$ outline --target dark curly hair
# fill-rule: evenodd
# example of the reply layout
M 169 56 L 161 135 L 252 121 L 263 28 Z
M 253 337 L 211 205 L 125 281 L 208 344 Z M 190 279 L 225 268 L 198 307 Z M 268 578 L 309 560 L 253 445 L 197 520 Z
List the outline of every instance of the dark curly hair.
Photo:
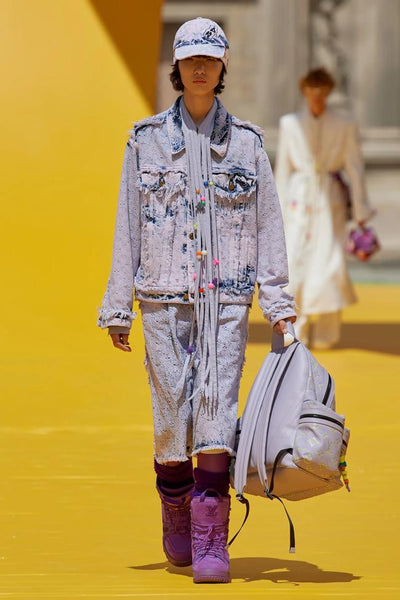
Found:
M 331 90 L 335 87 L 335 80 L 331 74 L 323 67 L 319 67 L 311 70 L 299 80 L 299 86 L 302 91 L 306 87 L 327 87 Z
M 178 60 L 172 66 L 172 70 L 169 75 L 170 80 L 175 91 L 183 91 L 184 89 L 178 65 Z M 225 87 L 224 81 L 224 77 L 226 73 L 225 65 L 223 64 L 218 85 L 214 89 L 214 94 L 220 94 Z

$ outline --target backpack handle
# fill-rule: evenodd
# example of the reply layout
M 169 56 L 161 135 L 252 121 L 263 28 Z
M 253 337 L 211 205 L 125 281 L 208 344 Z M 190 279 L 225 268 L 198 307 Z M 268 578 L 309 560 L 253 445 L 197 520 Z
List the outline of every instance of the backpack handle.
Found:
M 277 333 L 273 329 L 272 344 L 271 346 L 273 351 L 278 351 L 288 346 L 295 341 L 297 341 L 294 328 L 293 323 L 289 321 L 287 321 L 288 330 L 287 334 L 282 335 L 282 334 Z

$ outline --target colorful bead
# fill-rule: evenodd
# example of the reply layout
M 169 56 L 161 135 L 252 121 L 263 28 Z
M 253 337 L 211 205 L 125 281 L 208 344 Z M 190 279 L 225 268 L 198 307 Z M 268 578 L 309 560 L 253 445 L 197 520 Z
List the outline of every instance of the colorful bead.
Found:
M 199 293 L 202 293 L 200 294 L 204 293 L 204 288 L 203 287 L 199 287 Z
M 205 197 L 203 196 L 200 197 L 200 202 L 204 202 L 205 204 Z
M 200 194 L 200 189 L 198 188 L 196 188 L 195 192 L 196 190 L 196 194 Z
M 215 286 L 214 283 L 210 282 L 209 284 L 208 282 L 208 289 L 214 289 Z
M 193 226 L 193 227 L 196 232 L 197 228 L 197 223 L 194 223 Z
M 348 476 L 346 466 L 347 468 L 347 463 L 344 455 L 340 457 L 339 468 L 343 481 L 348 492 L 350 492 L 350 489 Z
M 189 346 L 187 349 L 187 353 L 191 355 L 191 353 L 192 355 L 195 349 L 194 346 Z
M 214 182 L 213 181 L 209 181 L 208 183 L 210 187 L 214 185 Z
M 202 251 L 197 251 L 196 254 L 197 260 L 201 260 L 202 258 Z
M 213 265 L 216 266 L 220 264 L 220 261 L 218 259 L 214 258 L 213 261 Z
M 197 274 L 195 272 L 193 275 L 193 280 L 194 282 L 197 278 Z
M 218 284 L 218 280 L 217 278 L 213 278 L 212 282 L 215 288 Z
M 208 181 L 204 181 L 203 183 L 206 188 L 208 187 L 209 183 Z

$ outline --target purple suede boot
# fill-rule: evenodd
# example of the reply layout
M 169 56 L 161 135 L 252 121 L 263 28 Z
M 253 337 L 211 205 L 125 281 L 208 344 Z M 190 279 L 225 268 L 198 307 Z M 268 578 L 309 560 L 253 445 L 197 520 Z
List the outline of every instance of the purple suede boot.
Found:
M 154 460 L 154 468 L 157 475 L 156 486 L 161 500 L 163 532 L 163 548 L 168 560 L 176 566 L 188 566 L 192 563 L 191 548 L 191 524 L 190 503 L 194 485 L 192 461 L 188 460 L 173 466 L 159 464 Z
M 163 534 L 163 548 L 166 556 L 169 562 L 176 566 L 183 567 L 192 564 L 191 539 L 191 518 L 190 507 L 193 485 L 188 485 L 187 487 L 180 490 L 180 495 L 174 496 L 167 495 L 161 490 L 159 485 L 156 487 L 161 499 Z
M 228 535 L 230 504 L 230 496 L 223 496 L 217 491 L 210 489 L 205 491 L 200 495 L 193 497 L 191 504 L 191 517 L 193 572 L 193 583 L 227 583 L 231 582 L 229 571 L 229 556 L 226 548 Z

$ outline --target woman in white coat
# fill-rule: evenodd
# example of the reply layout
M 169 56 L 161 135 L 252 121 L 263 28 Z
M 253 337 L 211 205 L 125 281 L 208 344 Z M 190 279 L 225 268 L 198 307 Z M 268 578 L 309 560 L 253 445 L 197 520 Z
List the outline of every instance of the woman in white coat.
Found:
M 275 177 L 284 218 L 289 265 L 290 283 L 289 290 L 296 298 L 300 313 L 296 326 L 297 336 L 305 343 L 317 348 L 328 348 L 340 341 L 341 309 L 357 300 L 347 270 L 345 256 L 346 221 L 347 217 L 346 187 L 340 172 L 344 171 L 349 184 L 352 217 L 360 226 L 373 215 L 367 201 L 364 179 L 364 169 L 358 139 L 357 127 L 351 120 L 335 113 L 326 106 L 327 99 L 334 86 L 334 80 L 325 69 L 320 68 L 311 71 L 300 80 L 300 88 L 306 100 L 306 108 L 299 112 L 281 117 L 276 162 Z M 312 321 L 312 341 L 310 337 L 310 325 Z

